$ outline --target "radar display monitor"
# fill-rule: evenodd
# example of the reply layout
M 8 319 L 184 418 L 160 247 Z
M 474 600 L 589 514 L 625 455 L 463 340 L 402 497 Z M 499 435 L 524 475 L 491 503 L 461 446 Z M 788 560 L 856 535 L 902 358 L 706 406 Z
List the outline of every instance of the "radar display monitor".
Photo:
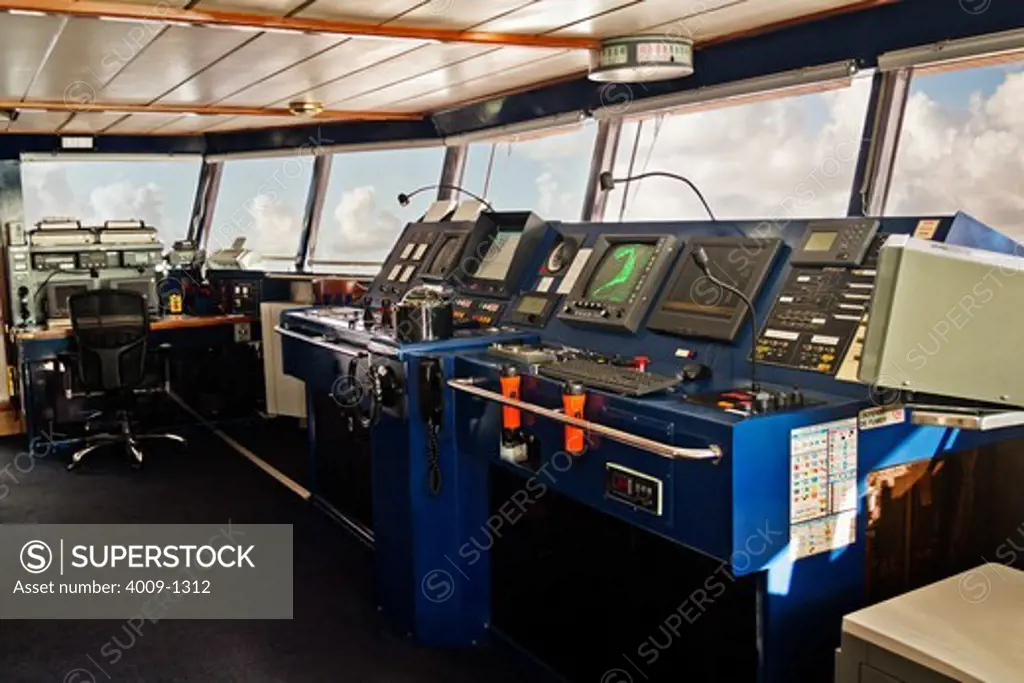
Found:
M 559 315 L 560 319 L 573 323 L 630 331 L 637 330 L 663 277 L 676 251 L 677 239 L 670 235 L 605 235 L 598 239 L 587 265 Z
M 692 253 L 700 247 L 707 253 L 709 270 L 718 279 L 740 290 L 752 300 L 756 298 L 781 247 L 781 240 L 771 239 L 733 237 L 713 238 L 694 238 L 672 273 L 649 321 L 648 328 L 677 336 L 712 339 L 730 342 L 734 340 L 747 315 L 746 307 L 737 295 L 714 284 L 693 260 Z

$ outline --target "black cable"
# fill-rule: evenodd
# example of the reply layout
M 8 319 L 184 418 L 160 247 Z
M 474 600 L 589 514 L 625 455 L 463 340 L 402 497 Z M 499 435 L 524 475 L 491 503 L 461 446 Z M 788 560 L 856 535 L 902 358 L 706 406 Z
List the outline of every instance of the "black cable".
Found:
M 692 254 L 693 260 L 711 282 L 723 289 L 732 292 L 742 299 L 748 309 L 752 336 L 751 341 L 751 388 L 753 392 L 758 392 L 760 387 L 756 379 L 757 357 L 757 331 L 756 310 L 752 302 L 746 294 L 739 289 L 717 278 L 710 270 L 710 261 L 705 250 L 698 247 Z
M 54 276 L 63 271 L 59 270 L 52 270 L 49 274 L 44 280 L 38 287 L 33 297 L 34 302 L 38 299 L 41 293 L 49 282 Z
M 611 173 L 607 172 L 602 173 L 600 177 L 600 186 L 606 191 L 614 188 L 614 184 L 620 182 L 631 182 L 651 177 L 663 177 L 673 179 L 687 184 L 697 196 L 701 202 L 711 220 L 717 222 L 717 219 L 714 214 L 704 196 L 694 183 L 685 177 L 680 175 L 662 171 L 651 171 L 642 173 L 624 178 L 612 178 Z
M 485 199 L 459 186 L 452 184 L 435 184 L 421 187 L 408 193 L 400 193 L 397 198 L 400 205 L 407 206 L 411 198 L 416 195 L 425 191 L 433 189 L 442 189 L 453 190 L 466 195 L 476 200 L 487 207 L 489 211 L 495 212 L 494 207 Z

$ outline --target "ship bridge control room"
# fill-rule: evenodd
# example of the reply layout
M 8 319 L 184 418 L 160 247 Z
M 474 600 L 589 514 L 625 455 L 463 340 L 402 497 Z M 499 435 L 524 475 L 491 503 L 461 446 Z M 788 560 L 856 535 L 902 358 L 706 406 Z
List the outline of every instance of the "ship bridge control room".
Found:
M 1024 362 L 1024 2 L 997 0 L 0 0 L 0 683 L 927 683 L 1024 682 Z

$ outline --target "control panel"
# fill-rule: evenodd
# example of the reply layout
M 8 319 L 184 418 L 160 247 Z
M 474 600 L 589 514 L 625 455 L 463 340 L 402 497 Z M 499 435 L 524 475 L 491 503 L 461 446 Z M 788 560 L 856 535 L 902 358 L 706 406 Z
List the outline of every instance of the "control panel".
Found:
M 682 337 L 693 337 L 731 341 L 735 338 L 748 313 L 746 306 L 736 294 L 719 286 L 709 279 L 691 257 L 694 250 L 703 249 L 708 257 L 708 268 L 712 276 L 744 293 L 749 299 L 754 300 L 764 284 L 782 244 L 780 239 L 716 238 L 709 237 L 690 240 L 684 256 L 678 262 L 661 297 L 658 301 L 648 324 L 649 328 Z
M 837 374 L 856 337 L 862 333 L 862 322 L 871 302 L 876 272 L 874 266 L 886 235 L 873 235 L 861 258 L 862 266 L 849 269 L 834 267 L 798 267 L 791 271 L 758 338 L 757 351 L 759 362 L 832 375 Z
M 606 463 L 605 494 L 607 498 L 632 506 L 637 509 L 645 511 L 659 516 L 663 515 L 663 482 L 659 479 L 611 462 Z
M 505 309 L 506 304 L 500 301 L 462 297 L 456 297 L 453 301 L 453 321 L 456 326 L 472 326 L 491 327 L 497 325 Z
M 857 266 L 861 264 L 868 251 L 874 237 L 878 231 L 880 223 L 875 219 L 838 219 L 815 221 L 809 223 L 801 245 L 791 257 L 791 263 L 796 266 Z
M 587 264 L 557 317 L 569 323 L 633 332 L 637 330 L 650 307 L 654 295 L 676 255 L 677 239 L 670 235 L 602 235 L 597 242 Z
M 390 254 L 368 292 L 367 297 L 376 303 L 385 298 L 395 301 L 400 298 L 411 285 L 416 277 L 420 275 L 438 235 L 437 224 L 411 224 Z
M 152 305 L 157 305 L 152 284 L 156 278 L 156 267 L 163 262 L 162 248 L 157 239 L 157 229 L 142 225 L 138 221 L 124 222 L 131 227 L 115 227 L 121 223 L 109 222 L 103 227 L 81 227 L 78 221 L 68 220 L 57 222 L 41 222 L 36 229 L 19 236 L 19 244 L 11 244 L 6 250 L 14 324 L 23 327 L 36 325 L 55 318 L 67 318 L 67 299 L 72 293 L 99 288 L 120 288 L 139 287 L 149 297 Z
M 592 250 L 579 248 L 583 241 L 583 236 L 577 233 L 565 233 L 557 232 L 554 242 L 544 259 L 533 282 L 533 286 L 519 295 L 510 305 L 503 322 L 514 326 L 540 328 L 544 327 L 558 309 L 563 296 L 572 289 Z

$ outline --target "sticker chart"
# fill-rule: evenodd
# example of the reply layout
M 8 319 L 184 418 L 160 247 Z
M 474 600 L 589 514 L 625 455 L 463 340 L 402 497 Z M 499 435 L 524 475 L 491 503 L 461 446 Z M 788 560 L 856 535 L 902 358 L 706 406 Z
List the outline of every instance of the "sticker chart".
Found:
M 855 540 L 857 500 L 857 447 L 858 427 L 856 417 L 844 420 L 791 430 L 790 459 L 790 540 L 791 556 L 794 560 L 847 546 Z

